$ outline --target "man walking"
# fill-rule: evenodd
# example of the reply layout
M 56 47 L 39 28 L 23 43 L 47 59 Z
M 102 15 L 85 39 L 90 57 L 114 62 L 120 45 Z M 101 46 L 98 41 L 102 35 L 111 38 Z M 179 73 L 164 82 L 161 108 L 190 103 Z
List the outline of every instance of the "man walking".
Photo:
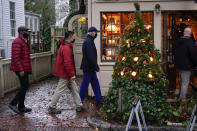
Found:
M 186 99 L 187 89 L 190 79 L 191 72 L 193 68 L 197 66 L 197 62 L 196 57 L 197 56 L 195 46 L 192 39 L 191 40 L 191 36 L 192 32 L 191 29 L 187 27 L 184 31 L 184 36 L 183 36 L 176 41 L 175 44 L 174 49 L 174 53 L 175 67 L 179 70 L 181 78 L 180 83 L 181 92 L 180 93 L 180 99 L 184 100 Z
M 29 74 L 33 73 L 32 72 L 31 62 L 30 57 L 30 50 L 28 46 L 28 37 L 29 35 L 28 28 L 22 26 L 18 28 L 18 32 L 19 34 L 18 38 L 15 39 L 12 44 L 12 48 L 11 65 L 10 70 L 15 72 L 20 81 L 20 88 L 17 94 L 13 100 L 12 100 L 8 106 L 8 107 L 16 113 L 20 114 L 21 113 L 31 112 L 32 109 L 30 108 L 25 107 L 24 103 L 26 92 L 29 87 Z
M 56 105 L 59 99 L 62 95 L 63 93 L 69 85 L 73 95 L 74 99 L 75 102 L 77 106 L 76 111 L 79 112 L 85 109 L 83 107 L 82 105 L 78 90 L 78 87 L 75 80 L 76 78 L 76 73 L 74 61 L 73 49 L 72 42 L 73 44 L 75 40 L 75 36 L 74 32 L 70 31 L 69 31 L 65 33 L 65 37 L 61 40 L 61 44 L 58 51 L 54 68 L 53 75 L 59 77 L 59 81 L 56 90 L 49 106 L 48 111 L 51 114 L 60 114 L 61 112 L 61 110 L 60 109 L 56 109 Z
M 101 104 L 102 100 L 101 92 L 99 82 L 97 77 L 96 72 L 99 72 L 99 67 L 97 63 L 97 51 L 95 45 L 94 40 L 97 36 L 97 32 L 101 32 L 94 27 L 90 27 L 88 30 L 88 34 L 85 40 L 84 41 L 82 48 L 82 51 L 83 55 L 80 69 L 84 70 L 83 71 L 83 79 L 80 88 L 80 96 L 83 103 L 85 98 L 85 97 L 88 90 L 89 83 L 91 83 L 95 97 L 95 101 L 97 106 Z

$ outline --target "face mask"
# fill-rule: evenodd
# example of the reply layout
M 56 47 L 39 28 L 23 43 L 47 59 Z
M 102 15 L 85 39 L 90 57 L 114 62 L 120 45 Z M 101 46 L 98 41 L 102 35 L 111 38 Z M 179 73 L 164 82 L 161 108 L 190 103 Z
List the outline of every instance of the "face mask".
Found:
M 28 38 L 29 36 L 29 34 L 28 33 L 24 33 L 23 36 L 24 38 Z
M 74 39 L 70 42 L 73 43 L 75 42 L 75 39 Z
M 97 34 L 95 34 L 94 39 L 97 38 Z

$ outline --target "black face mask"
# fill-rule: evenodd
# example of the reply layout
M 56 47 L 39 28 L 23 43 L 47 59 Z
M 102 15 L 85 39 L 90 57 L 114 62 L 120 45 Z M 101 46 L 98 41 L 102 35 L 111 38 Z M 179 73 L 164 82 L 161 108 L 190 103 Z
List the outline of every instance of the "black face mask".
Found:
M 70 42 L 73 43 L 75 42 L 75 39 L 74 39 Z
M 23 36 L 26 40 L 29 36 L 29 34 L 28 33 L 24 33 Z
M 94 39 L 97 38 L 97 34 L 95 34 Z

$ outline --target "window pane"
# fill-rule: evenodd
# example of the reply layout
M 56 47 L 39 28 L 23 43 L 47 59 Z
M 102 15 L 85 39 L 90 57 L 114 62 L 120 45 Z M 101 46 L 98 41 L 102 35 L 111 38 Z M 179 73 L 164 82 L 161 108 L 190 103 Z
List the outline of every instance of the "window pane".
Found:
M 143 18 L 145 22 L 145 26 L 146 26 L 151 29 L 150 30 L 152 33 L 152 13 L 148 12 L 150 13 L 142 13 L 142 18 Z
M 118 54 L 120 48 L 120 44 L 123 37 L 124 38 L 123 32 L 124 34 L 125 29 L 129 28 L 132 24 L 132 22 L 135 18 L 135 13 L 133 12 L 129 12 L 127 13 L 101 13 L 101 24 L 102 22 L 101 29 L 102 34 L 101 37 L 101 49 L 102 57 L 101 55 L 102 61 L 114 61 L 117 54 Z M 142 18 L 143 18 L 145 22 L 145 26 L 146 26 L 151 29 L 152 29 L 152 13 L 148 12 L 142 12 Z
M 28 29 L 29 22 L 29 18 L 27 17 L 25 17 L 25 25 Z
M 34 19 L 34 29 L 36 33 L 37 31 L 37 19 Z
M 102 26 L 104 24 L 108 24 L 107 21 L 109 13 L 103 13 L 101 14 Z
M 11 36 L 14 37 L 15 37 L 16 28 L 15 15 L 15 3 L 11 2 L 10 3 L 10 20 L 11 32 Z
M 112 13 L 111 17 L 109 18 L 110 22 L 109 20 L 110 24 L 121 24 L 121 14 L 119 13 Z
M 33 32 L 32 28 L 33 30 L 33 21 L 31 17 L 30 22 L 30 28 Z
M 131 21 L 135 19 L 135 17 L 134 13 L 122 13 L 122 24 L 131 24 L 133 22 Z

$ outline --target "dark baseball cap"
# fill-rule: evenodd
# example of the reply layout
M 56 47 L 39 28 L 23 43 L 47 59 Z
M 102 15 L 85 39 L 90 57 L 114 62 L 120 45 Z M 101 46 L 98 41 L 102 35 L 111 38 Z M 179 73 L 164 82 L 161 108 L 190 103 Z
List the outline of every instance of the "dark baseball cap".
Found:
M 93 26 L 89 28 L 88 31 L 89 32 L 100 32 L 100 31 L 96 29 L 97 28 Z
M 20 26 L 19 28 L 18 26 L 18 32 L 25 31 L 30 31 L 29 28 L 28 28 L 24 26 Z

